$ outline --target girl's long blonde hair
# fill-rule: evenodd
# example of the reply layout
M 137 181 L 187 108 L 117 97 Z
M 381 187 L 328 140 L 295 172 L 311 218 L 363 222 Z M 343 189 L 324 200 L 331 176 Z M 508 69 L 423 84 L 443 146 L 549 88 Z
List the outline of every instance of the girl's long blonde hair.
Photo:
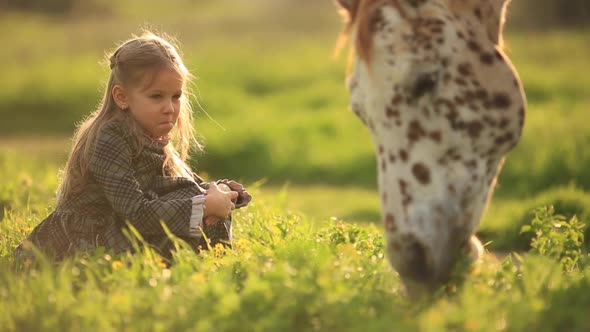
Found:
M 170 143 L 164 147 L 165 156 L 164 165 L 162 172 L 175 176 L 192 177 L 192 172 L 187 163 L 191 147 L 201 147 L 196 140 L 193 124 L 192 110 L 189 99 L 190 94 L 188 90 L 192 76 L 185 66 L 175 46 L 165 39 L 149 31 L 145 31 L 141 36 L 135 36 L 121 44 L 113 53 L 108 55 L 108 63 L 111 70 L 105 89 L 103 97 L 99 107 L 84 120 L 78 127 L 73 138 L 73 144 L 70 156 L 63 172 L 62 180 L 57 192 L 57 200 L 58 204 L 72 195 L 81 191 L 87 182 L 89 161 L 92 155 L 96 141 L 101 130 L 106 124 L 117 121 L 127 123 L 130 128 L 130 132 L 137 140 L 138 145 L 141 150 L 143 132 L 138 126 L 129 113 L 118 106 L 112 96 L 113 85 L 120 85 L 124 87 L 136 86 L 150 79 L 160 70 L 166 68 L 173 69 L 183 77 L 183 87 L 180 111 L 177 124 L 170 134 Z

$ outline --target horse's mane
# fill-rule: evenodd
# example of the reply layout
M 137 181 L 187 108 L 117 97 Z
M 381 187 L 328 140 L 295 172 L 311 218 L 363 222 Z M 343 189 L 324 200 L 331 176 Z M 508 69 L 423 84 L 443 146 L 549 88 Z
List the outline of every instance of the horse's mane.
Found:
M 343 47 L 347 44 L 351 35 L 355 36 L 354 43 L 351 48 L 351 53 L 356 52 L 360 58 L 369 63 L 370 57 L 371 56 L 370 51 L 372 46 L 371 25 L 370 21 L 371 17 L 369 14 L 373 9 L 385 3 L 391 3 L 397 6 L 397 1 L 393 0 L 360 0 L 353 2 L 350 8 L 341 8 L 339 12 L 344 19 L 345 23 L 345 26 L 338 39 L 336 49 L 336 53 L 339 53 Z

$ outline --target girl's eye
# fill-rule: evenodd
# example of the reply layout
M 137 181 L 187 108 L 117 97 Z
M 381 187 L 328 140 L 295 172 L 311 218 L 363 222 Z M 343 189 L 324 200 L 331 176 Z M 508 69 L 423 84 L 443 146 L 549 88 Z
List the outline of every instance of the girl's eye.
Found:
M 154 94 L 150 96 L 150 98 L 155 99 L 159 99 L 163 96 L 159 94 Z
M 181 94 L 176 94 L 178 95 L 174 95 L 173 98 L 178 100 L 179 99 L 181 98 Z

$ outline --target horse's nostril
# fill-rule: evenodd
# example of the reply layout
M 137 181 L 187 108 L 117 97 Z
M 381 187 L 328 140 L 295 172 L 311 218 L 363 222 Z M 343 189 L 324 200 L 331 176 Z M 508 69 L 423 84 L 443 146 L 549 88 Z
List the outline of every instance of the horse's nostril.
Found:
M 425 73 L 419 74 L 414 84 L 411 95 L 413 100 L 417 99 L 430 92 L 436 87 L 437 81 L 437 77 L 435 71 L 430 73 Z

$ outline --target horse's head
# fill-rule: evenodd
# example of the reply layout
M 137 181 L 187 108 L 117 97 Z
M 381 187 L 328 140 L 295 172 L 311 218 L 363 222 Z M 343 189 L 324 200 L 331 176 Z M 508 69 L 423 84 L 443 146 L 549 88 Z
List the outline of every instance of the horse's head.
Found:
M 345 32 L 351 39 L 354 51 L 353 66 L 348 82 L 352 110 L 370 130 L 376 148 L 379 176 L 378 180 L 382 203 L 382 215 L 388 241 L 387 252 L 391 262 L 406 283 L 435 287 L 446 281 L 458 258 L 465 251 L 477 256 L 481 251 L 481 243 L 473 236 L 489 198 L 505 156 L 517 143 L 523 126 L 525 105 L 524 94 L 516 72 L 499 46 L 506 0 L 337 0 L 348 20 Z

